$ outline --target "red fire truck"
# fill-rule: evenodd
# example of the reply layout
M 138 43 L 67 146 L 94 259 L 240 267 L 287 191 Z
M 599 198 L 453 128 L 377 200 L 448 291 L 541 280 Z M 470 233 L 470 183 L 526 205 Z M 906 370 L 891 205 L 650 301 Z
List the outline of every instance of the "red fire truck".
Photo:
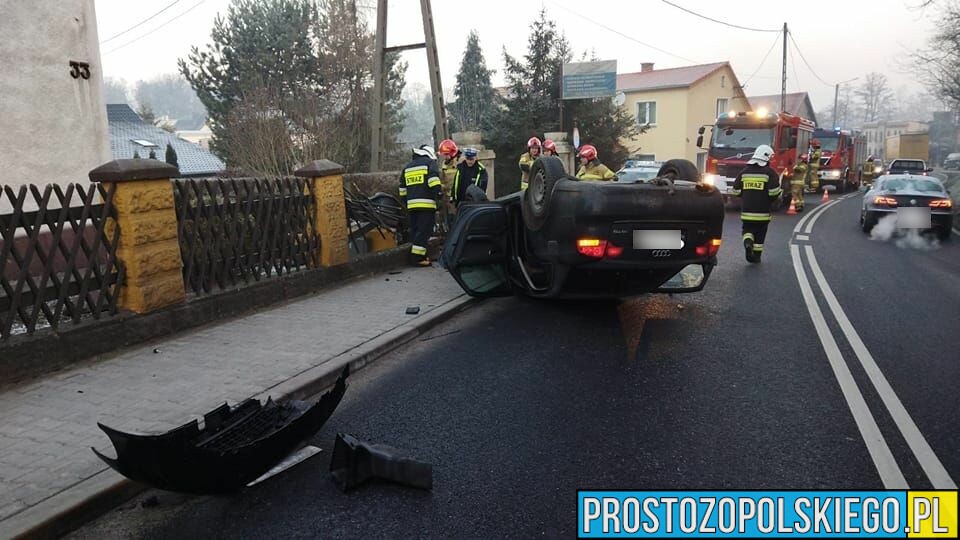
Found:
M 717 119 L 712 129 L 705 166 L 704 183 L 713 183 L 728 201 L 728 193 L 735 179 L 751 157 L 757 146 L 765 144 L 773 147 L 774 155 L 770 164 L 782 177 L 781 183 L 786 194 L 784 200 L 789 201 L 789 175 L 799 156 L 807 150 L 815 125 L 812 121 L 787 113 L 772 113 L 761 108 L 750 112 L 731 112 Z M 705 126 L 700 128 L 697 143 L 702 149 Z
M 820 140 L 822 153 L 819 174 L 820 186 L 833 185 L 841 193 L 859 186 L 859 168 L 866 158 L 866 142 L 864 137 L 847 130 L 833 129 L 835 130 L 816 129 L 813 134 L 813 138 Z

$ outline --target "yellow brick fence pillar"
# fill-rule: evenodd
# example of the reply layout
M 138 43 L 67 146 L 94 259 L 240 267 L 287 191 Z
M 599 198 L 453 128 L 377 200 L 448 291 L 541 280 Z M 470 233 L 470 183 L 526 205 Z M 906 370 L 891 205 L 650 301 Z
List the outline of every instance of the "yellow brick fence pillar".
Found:
M 343 185 L 343 166 L 326 159 L 314 161 L 295 171 L 295 176 L 307 178 L 312 183 L 315 202 L 315 221 L 321 245 L 320 264 L 325 267 L 334 266 L 349 262 L 348 231 Z
M 126 159 L 111 161 L 91 171 L 89 177 L 91 181 L 116 185 L 113 201 L 121 234 L 116 254 L 126 270 L 119 301 L 120 307 L 138 313 L 147 313 L 185 300 L 181 253 L 178 241 L 177 223 L 171 179 L 180 176 L 177 168 L 162 161 L 147 159 Z

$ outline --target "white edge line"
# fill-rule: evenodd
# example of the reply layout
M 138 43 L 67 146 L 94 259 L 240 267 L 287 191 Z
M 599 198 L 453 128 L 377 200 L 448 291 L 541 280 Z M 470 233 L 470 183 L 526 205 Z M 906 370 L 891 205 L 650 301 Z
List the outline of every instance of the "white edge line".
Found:
M 814 225 L 821 215 L 828 209 L 839 202 L 841 201 L 837 199 L 826 204 L 821 206 L 822 210 L 813 215 L 810 221 L 806 224 L 804 232 L 806 234 L 811 234 Z
M 803 298 L 818 335 L 841 391 L 883 484 L 886 489 L 910 489 L 867 404 L 850 371 L 828 326 L 815 297 L 801 262 L 798 245 L 790 245 L 791 257 Z
M 800 230 L 809 219 L 819 212 L 824 210 L 826 206 L 820 205 L 815 208 L 808 213 L 804 215 L 796 225 L 793 230 L 795 234 L 800 232 Z
M 950 476 L 912 419 L 846 315 L 832 291 L 819 266 L 811 246 L 806 246 L 805 250 L 814 276 L 833 314 L 870 380 L 900 431 L 935 489 L 957 489 L 957 485 Z

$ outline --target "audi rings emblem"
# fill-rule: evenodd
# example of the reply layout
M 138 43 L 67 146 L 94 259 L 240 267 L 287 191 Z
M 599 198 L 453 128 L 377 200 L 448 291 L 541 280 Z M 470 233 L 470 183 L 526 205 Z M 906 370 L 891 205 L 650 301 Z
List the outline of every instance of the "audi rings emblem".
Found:
M 652 253 L 652 257 L 656 258 L 669 257 L 672 255 L 672 250 L 667 250 L 661 249 L 659 250 L 653 250 Z

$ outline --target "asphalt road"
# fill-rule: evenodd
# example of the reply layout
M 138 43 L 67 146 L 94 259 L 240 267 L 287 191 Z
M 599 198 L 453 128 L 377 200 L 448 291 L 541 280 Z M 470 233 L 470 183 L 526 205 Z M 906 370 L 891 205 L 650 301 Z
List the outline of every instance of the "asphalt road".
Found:
M 410 537 L 575 536 L 577 488 L 837 488 L 880 489 L 895 476 L 868 430 L 871 419 L 903 480 L 913 489 L 943 484 L 922 448 L 925 442 L 950 479 L 960 477 L 958 411 L 960 291 L 960 237 L 933 251 L 897 247 L 895 242 L 870 241 L 857 227 L 858 195 L 835 203 L 818 217 L 807 239 L 793 237 L 793 228 L 803 216 L 779 216 L 772 225 L 762 265 L 749 267 L 743 258 L 737 215 L 728 212 L 719 265 L 704 292 L 682 296 L 651 296 L 622 303 L 544 302 L 512 297 L 488 301 L 431 331 L 429 335 L 356 374 L 339 409 L 313 441 L 325 453 L 233 498 L 195 498 L 154 491 L 75 532 L 73 538 L 134 537 Z M 377 483 L 342 495 L 328 477 L 329 453 L 337 431 L 395 446 L 434 465 L 434 489 L 430 493 Z M 890 394 L 877 390 L 826 297 L 806 250 L 808 246 L 849 322 L 921 435 L 922 443 L 889 408 Z M 856 384 L 840 389 L 844 365 Z M 143 508 L 136 502 L 155 496 L 159 504 Z M 805 301 L 800 275 L 812 285 Z M 814 322 L 817 309 L 824 315 L 819 332 Z M 806 215 L 818 207 L 810 195 Z M 855 405 L 858 391 L 867 412 Z

